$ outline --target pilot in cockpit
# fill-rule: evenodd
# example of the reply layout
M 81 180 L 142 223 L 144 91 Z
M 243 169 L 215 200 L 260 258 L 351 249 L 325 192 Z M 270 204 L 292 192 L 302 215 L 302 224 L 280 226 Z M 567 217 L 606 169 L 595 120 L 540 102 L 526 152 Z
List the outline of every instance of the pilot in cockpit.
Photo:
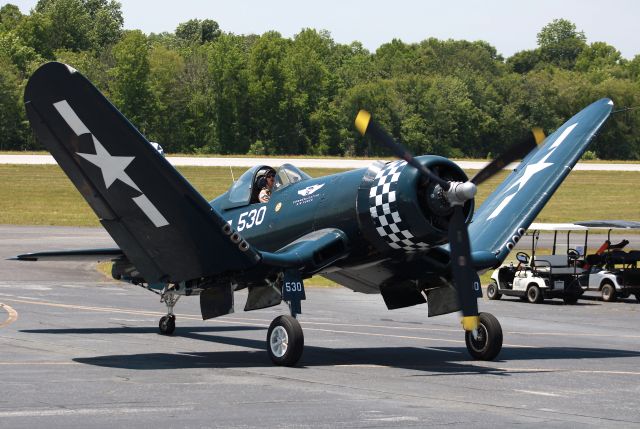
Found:
M 258 181 L 258 189 L 260 189 L 258 199 L 260 203 L 267 203 L 270 199 L 272 191 L 274 186 L 275 180 L 275 172 L 272 168 L 262 177 Z

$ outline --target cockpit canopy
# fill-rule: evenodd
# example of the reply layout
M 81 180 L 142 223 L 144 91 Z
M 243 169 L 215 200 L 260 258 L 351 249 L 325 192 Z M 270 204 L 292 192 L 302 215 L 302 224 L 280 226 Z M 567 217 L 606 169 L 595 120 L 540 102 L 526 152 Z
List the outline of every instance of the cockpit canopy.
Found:
M 258 181 L 270 171 L 275 170 L 267 165 L 258 165 L 249 169 L 238 178 L 231 186 L 227 194 L 228 200 L 222 206 L 223 209 L 230 209 L 258 202 L 253 200 L 260 190 L 256 189 Z M 292 165 L 287 163 L 282 165 L 276 169 L 275 183 L 272 192 L 277 192 L 292 184 L 309 179 L 312 177 Z

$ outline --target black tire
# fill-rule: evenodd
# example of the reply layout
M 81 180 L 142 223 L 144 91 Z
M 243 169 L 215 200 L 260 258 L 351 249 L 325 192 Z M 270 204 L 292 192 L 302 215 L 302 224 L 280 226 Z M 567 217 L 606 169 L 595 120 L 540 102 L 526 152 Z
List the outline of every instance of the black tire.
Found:
M 603 284 L 601 288 L 601 292 L 602 300 L 606 302 L 612 302 L 616 300 L 616 292 L 615 287 L 610 283 L 608 282 Z
M 640 293 L 635 293 L 635 297 L 637 302 L 640 303 Z
M 474 340 L 472 332 L 468 331 L 465 334 L 465 341 L 469 354 L 474 358 L 480 360 L 492 360 L 498 355 L 502 348 L 503 336 L 501 326 L 497 319 L 490 313 L 479 313 L 480 324 L 478 328 L 478 336 Z
M 564 303 L 570 305 L 576 304 L 579 298 L 578 296 L 572 295 L 565 295 L 563 298 Z
M 175 329 L 175 315 L 165 315 L 160 319 L 159 324 L 159 329 L 161 334 L 166 335 L 171 335 L 174 333 Z
M 544 298 L 542 292 L 538 286 L 536 285 L 532 285 L 528 287 L 526 294 L 528 302 L 533 303 L 539 303 L 543 302 Z
M 275 365 L 284 366 L 294 366 L 298 361 L 302 355 L 304 344 L 304 337 L 302 329 L 298 321 L 293 317 L 286 315 L 282 315 L 275 318 L 270 324 L 267 335 L 267 349 L 270 359 Z
M 487 287 L 487 296 L 489 300 L 499 300 L 502 296 L 503 295 L 498 292 L 498 286 L 496 282 L 492 280 L 488 286 Z

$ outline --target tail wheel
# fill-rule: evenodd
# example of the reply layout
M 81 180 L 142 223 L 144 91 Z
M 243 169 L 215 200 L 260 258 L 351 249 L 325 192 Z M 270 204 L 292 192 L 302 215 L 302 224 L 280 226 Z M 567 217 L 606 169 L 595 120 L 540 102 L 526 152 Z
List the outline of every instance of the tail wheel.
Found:
M 488 285 L 487 290 L 487 295 L 488 299 L 493 300 L 499 300 L 502 296 L 503 295 L 498 292 L 498 286 L 496 282 L 492 280 L 490 284 Z
M 159 324 L 159 329 L 161 334 L 166 335 L 171 335 L 174 333 L 176 325 L 175 324 L 175 315 L 165 315 L 160 319 Z
M 468 330 L 465 334 L 465 341 L 468 351 L 473 358 L 480 360 L 492 360 L 498 355 L 502 348 L 503 336 L 501 326 L 497 319 L 492 314 L 483 312 L 479 314 L 479 324 L 476 337 L 474 338 L 473 333 Z
M 294 366 L 298 361 L 302 355 L 304 344 L 304 338 L 302 329 L 298 321 L 293 317 L 286 315 L 282 315 L 275 318 L 270 324 L 267 335 L 267 350 L 270 358 L 275 365 L 284 366 Z
M 615 288 L 612 283 L 606 283 L 602 286 L 601 290 L 602 300 L 606 302 L 611 302 L 615 301 L 616 297 L 616 293 Z
M 531 285 L 527 290 L 527 300 L 531 303 L 540 303 L 544 300 L 542 293 L 538 285 Z

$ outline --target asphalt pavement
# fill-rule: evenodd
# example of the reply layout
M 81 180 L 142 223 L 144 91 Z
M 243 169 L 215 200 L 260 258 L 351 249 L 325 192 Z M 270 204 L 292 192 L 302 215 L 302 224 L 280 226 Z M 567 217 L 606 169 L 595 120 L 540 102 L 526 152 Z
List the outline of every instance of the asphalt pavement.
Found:
M 110 238 L 98 228 L 22 227 L 0 226 L 0 423 L 0 428 L 173 427 L 195 428 L 208 427 L 466 427 L 640 427 L 640 306 L 631 299 L 605 304 L 592 295 L 575 305 L 565 305 L 558 299 L 535 305 L 508 298 L 479 302 L 481 311 L 491 312 L 501 321 L 505 346 L 495 362 L 477 362 L 468 357 L 457 314 L 427 319 L 427 305 L 387 311 L 380 296 L 358 294 L 342 288 L 308 288 L 301 321 L 305 335 L 305 352 L 296 368 L 273 367 L 265 350 L 266 329 L 273 318 L 285 312 L 285 306 L 244 313 L 245 292 L 236 293 L 237 313 L 208 321 L 200 320 L 197 298 L 183 297 L 176 306 L 177 328 L 173 337 L 158 335 L 157 322 L 165 310 L 157 296 L 138 287 L 108 280 L 87 263 L 9 261 L 5 258 L 30 250 L 110 246 Z

